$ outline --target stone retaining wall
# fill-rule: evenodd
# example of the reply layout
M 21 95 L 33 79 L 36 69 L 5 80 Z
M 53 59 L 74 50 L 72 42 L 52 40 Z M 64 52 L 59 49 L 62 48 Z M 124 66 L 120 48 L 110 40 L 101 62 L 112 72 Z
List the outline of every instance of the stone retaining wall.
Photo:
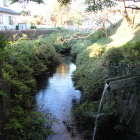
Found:
M 129 121 L 130 119 L 130 126 L 129 130 L 136 136 L 136 140 L 140 139 L 140 75 L 131 76 L 133 75 L 129 76 L 125 76 L 117 77 L 111 79 L 107 79 L 106 81 L 109 85 L 109 88 L 105 95 L 103 103 L 104 105 L 106 104 L 110 105 L 113 104 L 112 108 L 116 108 L 116 115 L 117 115 L 121 118 Z M 113 103 L 114 101 L 114 105 Z M 130 139 L 132 139 L 131 137 Z

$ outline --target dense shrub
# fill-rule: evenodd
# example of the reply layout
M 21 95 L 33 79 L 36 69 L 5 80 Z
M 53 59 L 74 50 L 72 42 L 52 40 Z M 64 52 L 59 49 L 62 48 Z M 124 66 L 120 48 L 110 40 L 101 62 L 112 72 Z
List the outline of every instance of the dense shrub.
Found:
M 52 30 L 38 29 L 31 29 L 29 30 L 24 30 L 21 32 L 25 34 L 29 37 L 27 38 L 37 38 L 41 35 L 45 36 L 44 37 L 48 36 L 52 33 L 56 33 L 59 31 L 57 30 Z
M 36 76 L 37 76 L 43 73 L 48 73 L 48 70 L 49 66 L 52 66 L 58 63 L 60 59 L 60 55 L 57 54 L 53 46 L 51 45 L 47 45 L 47 42 L 40 36 L 37 40 L 33 41 L 31 40 L 25 41 L 24 39 L 28 36 L 24 34 L 23 33 L 23 37 L 19 39 L 19 40 L 15 42 L 10 42 L 5 48 L 4 46 L 4 50 L 7 55 L 4 64 L 3 71 L 4 77 L 7 81 L 9 84 L 10 88 L 11 108 L 8 112 L 9 116 L 9 122 L 5 125 L 5 129 L 8 133 L 2 134 L 5 135 L 6 140 L 7 139 L 12 139 L 10 140 L 21 139 L 25 140 L 30 139 L 30 140 L 41 139 L 46 139 L 46 137 L 50 134 L 52 134 L 52 131 L 50 130 L 50 126 L 53 120 L 50 119 L 50 114 L 42 115 L 42 113 L 36 112 L 33 111 L 34 107 L 34 98 L 33 96 L 35 92 L 36 88 Z M 47 122 L 47 126 L 43 127 L 43 123 Z
M 98 29 L 100 30 L 95 31 L 92 35 L 87 38 L 87 40 L 93 41 L 91 42 L 93 43 L 103 38 L 104 36 L 105 38 L 105 32 L 104 34 L 103 30 L 102 30 Z
M 84 132 L 84 135 L 87 139 L 87 137 L 90 138 L 91 138 L 93 131 L 95 118 L 94 116 L 94 112 L 96 112 L 98 106 L 98 102 L 97 101 L 93 102 L 90 102 L 86 101 L 82 103 L 76 103 L 74 104 L 73 113 L 75 117 L 75 122 L 78 126 L 80 129 L 81 130 Z
M 15 139 L 28 140 L 45 140 L 46 138 L 49 134 L 53 134 L 53 132 L 54 131 L 50 130 L 50 126 L 53 121 L 51 120 L 50 119 L 50 114 L 46 114 L 44 115 L 40 112 L 28 111 L 23 108 L 20 106 L 15 106 L 14 108 L 13 106 L 9 113 L 9 124 L 8 122 L 5 126 L 5 130 L 8 130 L 8 136 L 7 134 L 6 139 L 15 140 Z M 19 101 L 22 97 L 19 96 L 17 99 L 18 100 L 19 98 Z M 45 122 L 47 125 L 46 127 L 44 124 Z M 49 119 L 49 124 L 48 122 Z
M 108 73 L 109 77 L 113 77 L 121 75 L 121 70 L 119 68 L 124 57 L 123 54 L 122 50 L 119 48 L 111 48 L 107 53 L 106 60 L 107 58 L 108 64 Z M 123 68 L 122 70 L 124 70 Z
M 38 29 L 31 29 L 29 30 L 2 30 L 1 29 L 0 34 L 3 34 L 7 37 L 12 40 L 18 40 L 21 36 L 22 38 L 22 34 L 26 34 L 29 39 L 33 39 L 31 38 L 35 39 L 39 37 L 41 35 L 43 35 L 45 37 L 51 34 L 52 33 L 57 33 L 58 32 L 57 28 L 56 30 L 51 29 L 53 30 Z M 16 37 L 13 36 L 16 35 Z
M 106 60 L 108 63 L 108 76 L 111 77 L 126 75 L 131 75 L 138 74 L 140 71 L 139 67 L 140 65 L 140 48 L 139 50 L 140 42 L 138 41 L 134 42 L 128 43 L 120 47 L 114 48 L 109 49 L 105 55 L 106 55 Z
M 90 40 L 83 39 L 79 39 L 77 40 L 76 41 L 72 46 L 71 49 L 71 54 L 76 54 L 74 53 L 79 54 L 81 54 L 79 53 L 83 50 L 86 50 L 87 47 L 93 44 L 92 43 Z

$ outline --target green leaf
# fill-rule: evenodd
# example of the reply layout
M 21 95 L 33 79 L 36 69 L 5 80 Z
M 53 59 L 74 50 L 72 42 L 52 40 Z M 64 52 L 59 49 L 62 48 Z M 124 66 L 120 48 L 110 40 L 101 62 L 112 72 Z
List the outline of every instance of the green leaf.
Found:
M 8 95 L 2 91 L 0 91 L 0 95 L 2 95 L 6 97 L 8 97 Z

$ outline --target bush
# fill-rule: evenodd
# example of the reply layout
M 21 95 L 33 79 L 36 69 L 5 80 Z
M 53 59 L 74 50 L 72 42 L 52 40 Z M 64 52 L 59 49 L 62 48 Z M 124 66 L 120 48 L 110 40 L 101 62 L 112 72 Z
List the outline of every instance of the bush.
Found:
M 26 41 L 21 39 L 15 42 L 10 42 L 9 46 L 4 47 L 4 51 L 8 54 L 6 59 L 4 63 L 5 63 L 4 70 L 3 69 L 5 79 L 7 80 L 10 86 L 11 109 L 9 110 L 8 111 L 9 117 L 9 121 L 5 126 L 5 131 L 9 132 L 2 135 L 6 136 L 4 137 L 12 140 L 19 139 L 27 140 L 28 139 L 32 140 L 39 139 L 46 139 L 46 137 L 50 134 L 52 134 L 52 131 L 50 130 L 50 126 L 53 120 L 50 119 L 50 114 L 42 115 L 41 113 L 33 111 L 34 104 L 34 100 L 32 96 L 34 93 L 36 89 L 36 77 L 44 72 L 48 73 L 48 67 L 53 65 L 56 64 L 56 61 L 52 61 L 56 59 L 58 64 L 59 59 L 57 59 L 58 55 L 53 47 L 46 44 L 45 40 L 40 36 L 37 40 L 33 41 L 34 40 L 30 40 Z M 48 127 L 42 127 L 46 121 Z M 28 36 L 25 34 L 23 34 L 23 38 L 25 38 Z
M 85 102 L 83 103 L 79 103 L 81 104 L 77 103 L 75 106 L 77 107 L 74 107 L 73 112 L 74 118 L 75 116 L 75 121 L 78 126 L 78 128 L 84 132 L 84 137 L 87 138 L 91 138 L 93 131 L 95 118 L 94 115 L 95 115 L 94 112 L 96 112 L 98 107 L 97 106 L 98 103 L 96 102 Z
M 31 29 L 37 29 L 37 27 L 35 26 L 31 26 Z
M 131 75 L 140 73 L 140 68 L 139 70 L 140 62 L 140 48 L 139 50 L 140 42 L 138 41 L 134 42 L 128 43 L 122 46 L 117 48 L 113 48 L 109 49 L 105 55 L 106 55 L 105 58 L 106 56 L 106 60 L 108 63 L 108 75 L 109 77 L 113 77 L 125 75 Z
M 124 58 L 123 53 L 121 48 L 112 48 L 108 50 L 106 57 L 107 60 L 106 60 L 108 63 L 108 73 L 109 77 L 115 77 L 121 75 L 123 69 L 124 71 L 124 68 L 121 69 L 120 67 L 121 63 Z
M 103 30 L 98 30 L 96 31 L 91 35 L 87 38 L 89 40 L 93 42 L 91 43 L 93 43 L 99 40 L 104 37 L 105 37 L 105 32 L 104 34 Z
M 81 53 L 84 49 L 85 51 L 87 47 L 93 44 L 92 43 L 90 40 L 81 39 L 77 39 L 79 40 L 72 40 L 76 42 L 72 45 L 71 50 L 71 54 L 77 53 L 75 54 L 80 54 L 80 51 Z
M 10 115 L 9 124 L 8 122 L 5 126 L 5 130 L 9 131 L 8 132 L 8 136 L 7 134 L 6 138 L 12 140 L 18 139 L 27 140 L 27 139 L 32 140 L 36 140 L 38 139 L 45 140 L 48 135 L 53 134 L 53 131 L 50 130 L 50 125 L 51 125 L 53 121 L 50 120 L 50 115 L 48 114 L 44 115 L 43 116 L 41 112 L 35 112 L 25 111 L 21 106 L 17 106 L 13 108 L 12 108 L 10 112 L 9 111 Z M 45 127 L 44 123 L 48 124 Z M 48 122 L 49 119 L 49 124 Z M 20 120 L 19 118 L 20 116 Z
M 36 39 L 41 35 L 45 36 L 44 37 L 48 36 L 52 33 L 56 33 L 59 31 L 57 30 L 52 30 L 38 29 L 32 29 L 28 30 L 6 30 L 2 31 L 1 29 L 0 34 L 3 34 L 11 40 L 15 40 L 16 42 L 21 36 L 22 38 L 22 34 L 26 34 L 28 39 L 32 38 L 36 38 Z M 16 38 L 14 38 L 14 35 L 16 35 Z

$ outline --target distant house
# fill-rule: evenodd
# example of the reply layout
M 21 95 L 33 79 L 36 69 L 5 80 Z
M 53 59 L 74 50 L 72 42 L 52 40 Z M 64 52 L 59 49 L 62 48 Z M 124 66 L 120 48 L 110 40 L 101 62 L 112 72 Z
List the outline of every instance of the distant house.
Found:
M 87 28 L 88 29 L 92 28 L 98 25 L 95 24 L 97 24 L 95 20 L 90 18 L 86 18 L 82 20 L 82 26 L 85 30 Z
M 0 0 L 0 30 L 7 30 L 16 29 L 16 16 L 20 14 L 19 13 L 10 9 L 8 9 L 9 5 L 9 1 L 7 0 Z

